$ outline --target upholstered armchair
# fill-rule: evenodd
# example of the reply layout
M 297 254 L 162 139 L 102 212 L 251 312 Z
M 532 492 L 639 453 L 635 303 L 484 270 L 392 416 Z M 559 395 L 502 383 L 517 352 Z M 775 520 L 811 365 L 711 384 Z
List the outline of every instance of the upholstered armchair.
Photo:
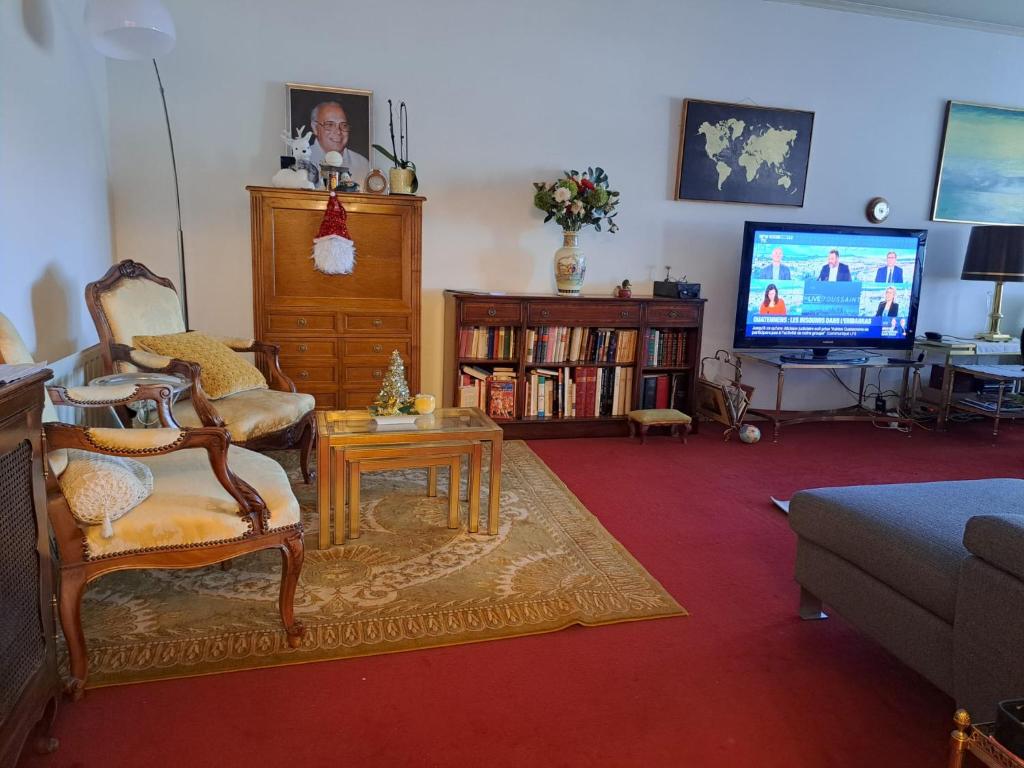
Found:
M 305 629 L 294 618 L 294 596 L 304 557 L 300 509 L 282 467 L 269 457 L 232 445 L 228 431 L 220 427 L 135 429 L 90 428 L 58 423 L 53 403 L 71 406 L 108 408 L 142 400 L 154 400 L 162 423 L 171 423 L 170 388 L 158 385 L 51 387 L 44 412 L 48 512 L 59 556 L 59 613 L 69 652 L 70 676 L 69 691 L 76 700 L 83 694 L 89 668 L 81 619 L 81 603 L 86 586 L 104 574 L 127 569 L 157 568 L 164 569 L 190 568 L 221 563 L 243 554 L 270 548 L 281 550 L 283 563 L 279 600 L 281 618 L 291 646 L 298 647 Z M 68 462 L 82 459 L 69 450 L 131 458 L 145 465 L 153 477 L 150 495 L 107 526 L 84 524 L 74 513 L 59 478 L 70 470 Z M 8 319 L 0 313 L 0 363 L 29 363 L 32 357 Z
M 172 405 L 172 413 L 178 425 L 186 427 L 224 427 L 229 431 L 233 443 L 255 451 L 298 447 L 303 476 L 307 483 L 311 480 L 310 462 L 315 435 L 314 397 L 299 392 L 280 367 L 278 346 L 254 340 L 224 338 L 218 339 L 237 353 L 254 352 L 257 365 L 266 377 L 269 388 L 253 389 L 210 400 L 200 381 L 201 368 L 194 363 L 136 349 L 132 341 L 137 337 L 182 333 L 186 331 L 176 290 L 170 280 L 154 275 L 145 265 L 125 259 L 112 267 L 101 279 L 86 285 L 86 301 L 98 332 L 105 369 L 109 373 L 137 370 L 181 374 L 193 380 L 190 394 Z

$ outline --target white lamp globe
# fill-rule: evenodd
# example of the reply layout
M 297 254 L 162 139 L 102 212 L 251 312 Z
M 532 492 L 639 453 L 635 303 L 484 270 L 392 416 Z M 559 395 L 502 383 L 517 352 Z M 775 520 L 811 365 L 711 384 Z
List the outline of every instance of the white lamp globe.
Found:
M 172 51 L 176 41 L 176 31 L 171 15 L 159 0 L 88 0 L 85 10 L 85 24 L 94 47 L 102 54 L 110 58 L 122 60 L 134 60 L 156 58 Z

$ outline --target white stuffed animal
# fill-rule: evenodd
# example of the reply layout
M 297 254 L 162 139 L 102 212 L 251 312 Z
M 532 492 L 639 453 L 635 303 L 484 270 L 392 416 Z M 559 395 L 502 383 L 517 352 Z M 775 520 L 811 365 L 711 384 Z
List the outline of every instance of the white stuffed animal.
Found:
M 295 163 L 292 167 L 279 170 L 272 179 L 273 186 L 283 188 L 316 189 L 315 181 L 319 179 L 319 172 L 309 160 L 312 133 L 305 132 L 305 126 L 296 129 L 296 138 L 291 138 L 287 132 L 282 132 L 281 137 L 288 147 L 290 155 L 295 159 Z

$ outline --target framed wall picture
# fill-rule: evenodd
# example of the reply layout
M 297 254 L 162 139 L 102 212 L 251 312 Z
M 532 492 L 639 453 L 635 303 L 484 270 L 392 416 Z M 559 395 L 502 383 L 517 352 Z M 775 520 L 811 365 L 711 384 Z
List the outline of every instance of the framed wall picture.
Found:
M 933 199 L 932 220 L 985 224 L 1024 225 L 1024 109 L 993 106 L 954 101 L 948 101 L 944 129 Z
M 802 206 L 804 201 L 814 116 L 813 112 L 688 99 L 684 103 L 676 181 L 676 200 L 684 200 Z
M 372 91 L 303 84 L 288 83 L 287 88 L 287 100 L 289 133 L 294 136 L 295 129 L 305 125 L 314 135 L 310 161 L 319 167 L 327 151 L 337 151 L 342 154 L 342 166 L 347 167 L 353 179 L 361 185 L 371 169 L 370 158 L 372 139 Z

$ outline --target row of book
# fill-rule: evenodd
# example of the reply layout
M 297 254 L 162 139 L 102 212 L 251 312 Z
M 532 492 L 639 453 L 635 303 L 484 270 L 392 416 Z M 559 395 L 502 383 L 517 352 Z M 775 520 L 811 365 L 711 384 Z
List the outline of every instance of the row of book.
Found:
M 622 330 L 596 328 L 553 326 L 540 326 L 527 330 L 526 345 L 527 363 L 561 363 L 568 362 L 635 363 L 635 350 L 638 331 L 626 329 Z
M 515 369 L 507 367 L 496 367 L 490 371 L 476 366 L 464 365 L 461 369 L 459 381 L 459 394 L 458 403 L 460 407 L 477 407 L 483 409 L 492 419 L 515 419 L 516 383 L 517 379 Z
M 685 383 L 685 374 L 654 374 L 642 376 L 640 384 L 640 409 L 663 409 L 677 407 L 678 403 L 677 394 Z
M 495 359 L 510 360 L 514 358 L 516 354 L 515 340 L 516 336 L 516 329 L 511 327 L 501 327 L 491 326 L 477 327 L 467 326 L 459 329 L 459 356 L 463 358 Z
M 651 328 L 646 331 L 644 344 L 645 354 L 645 365 L 649 366 L 668 367 L 686 365 L 686 331 L 674 329 L 659 329 Z
M 531 370 L 528 384 L 524 416 L 539 418 L 576 418 L 620 416 L 632 409 L 633 368 L 620 366 L 602 368 L 582 366 L 574 368 L 539 368 Z

